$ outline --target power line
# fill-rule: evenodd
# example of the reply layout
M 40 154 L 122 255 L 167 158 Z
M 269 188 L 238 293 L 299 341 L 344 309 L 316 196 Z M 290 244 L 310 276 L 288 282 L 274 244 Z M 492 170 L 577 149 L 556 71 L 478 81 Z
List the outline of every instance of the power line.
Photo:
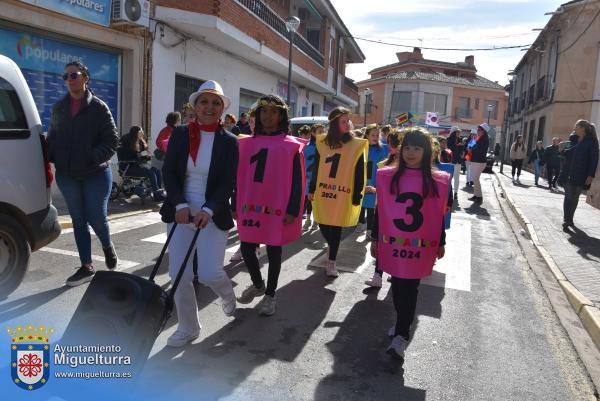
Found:
M 410 37 L 388 36 L 383 36 L 377 35 L 377 38 L 383 39 L 398 40 L 405 40 L 432 41 L 452 41 L 456 39 L 454 39 L 447 37 Z M 478 36 L 479 39 L 498 39 L 516 37 L 520 37 L 533 35 L 537 35 L 539 33 L 534 31 L 528 31 L 530 32 L 517 33 L 502 35 Z M 377 40 L 379 39 L 374 39 L 370 36 L 365 38 L 371 40 Z
M 443 48 L 427 47 L 411 45 L 407 45 L 395 43 L 386 42 L 347 35 L 343 35 L 356 40 L 360 40 L 368 42 L 391 46 L 400 47 L 411 48 L 418 47 L 425 50 L 450 51 L 490 51 L 523 48 L 529 47 L 532 45 L 524 45 L 502 46 L 497 46 L 485 48 Z

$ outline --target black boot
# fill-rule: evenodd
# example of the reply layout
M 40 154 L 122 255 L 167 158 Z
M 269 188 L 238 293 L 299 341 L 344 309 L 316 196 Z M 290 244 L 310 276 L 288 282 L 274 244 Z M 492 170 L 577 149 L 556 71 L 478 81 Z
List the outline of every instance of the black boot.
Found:
M 156 202 L 161 202 L 165 200 L 165 196 L 161 189 L 153 192 L 153 201 Z

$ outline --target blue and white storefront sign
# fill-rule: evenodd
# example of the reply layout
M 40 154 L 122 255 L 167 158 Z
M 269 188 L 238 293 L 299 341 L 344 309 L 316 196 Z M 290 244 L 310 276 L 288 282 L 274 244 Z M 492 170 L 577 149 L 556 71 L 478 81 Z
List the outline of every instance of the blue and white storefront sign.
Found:
M 62 77 L 66 64 L 74 60 L 83 62 L 88 68 L 91 78 L 88 84 L 94 94 L 107 103 L 118 125 L 119 97 L 120 58 L 118 53 L 98 50 L 57 40 L 46 36 L 24 30 L 14 30 L 0 27 L 0 53 L 12 59 L 21 69 L 31 91 L 40 115 L 44 131 L 48 130 L 53 105 L 66 95 L 67 89 Z
M 112 0 L 21 0 L 27 3 L 34 5 L 84 20 L 101 25 L 108 26 L 110 25 L 110 21 Z

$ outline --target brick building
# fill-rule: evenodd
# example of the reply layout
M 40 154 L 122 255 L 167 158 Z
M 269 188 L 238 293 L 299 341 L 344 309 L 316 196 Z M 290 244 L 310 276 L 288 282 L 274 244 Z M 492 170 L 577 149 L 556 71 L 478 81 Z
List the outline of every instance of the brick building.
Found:
M 293 116 L 323 115 L 337 105 L 355 108 L 358 103 L 357 87 L 345 75 L 345 64 L 364 62 L 364 56 L 329 0 L 213 0 L 209 1 L 155 0 L 154 22 L 149 29 L 155 34 L 152 50 L 152 137 L 156 136 L 164 124 L 165 115 L 171 111 L 180 109 L 187 98 L 204 80 L 218 80 L 233 103 L 228 111 L 238 115 L 248 109 L 260 95 L 271 93 L 287 98 L 287 82 L 289 42 L 284 20 L 290 16 L 299 16 L 301 23 L 294 40 L 291 98 Z
M 414 48 L 412 52 L 397 52 L 398 62 L 377 68 L 369 72 L 370 78 L 357 83 L 359 88 L 360 102 L 359 112 L 352 117 L 356 125 L 363 125 L 365 118 L 365 103 L 372 104 L 371 111 L 367 110 L 366 117 L 367 123 L 395 124 L 395 119 L 400 113 L 409 112 L 414 116 L 414 123 L 424 125 L 426 112 L 437 112 L 442 129 L 457 125 L 464 129 L 471 129 L 488 120 L 488 106 L 490 106 L 489 121 L 497 132 L 501 132 L 506 103 L 506 94 L 503 86 L 477 75 L 474 56 L 467 56 L 464 62 L 455 63 L 425 59 L 420 48 Z

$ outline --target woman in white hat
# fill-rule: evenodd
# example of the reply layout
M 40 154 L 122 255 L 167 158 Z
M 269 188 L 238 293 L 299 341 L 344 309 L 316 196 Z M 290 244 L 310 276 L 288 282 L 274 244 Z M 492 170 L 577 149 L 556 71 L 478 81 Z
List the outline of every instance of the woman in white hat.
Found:
M 178 225 L 169 245 L 169 274 L 174 281 L 198 226 L 201 230 L 196 243 L 199 281 L 210 287 L 221 299 L 224 313 L 228 316 L 235 314 L 236 300 L 231 282 L 222 267 L 229 230 L 234 226 L 229 202 L 234 186 L 238 160 L 238 150 L 237 137 L 224 130 L 220 115 L 230 106 L 230 99 L 224 95 L 221 87 L 216 81 L 207 81 L 188 98 L 196 113 L 196 119 L 175 129 L 170 139 L 163 167 L 164 182 L 167 193 L 167 198 L 160 211 L 163 221 L 167 223 L 169 231 L 175 221 Z M 196 298 L 192 280 L 191 257 L 174 296 L 179 323 L 177 329 L 167 340 L 167 346 L 181 347 L 199 337 L 201 327 L 199 322 Z

